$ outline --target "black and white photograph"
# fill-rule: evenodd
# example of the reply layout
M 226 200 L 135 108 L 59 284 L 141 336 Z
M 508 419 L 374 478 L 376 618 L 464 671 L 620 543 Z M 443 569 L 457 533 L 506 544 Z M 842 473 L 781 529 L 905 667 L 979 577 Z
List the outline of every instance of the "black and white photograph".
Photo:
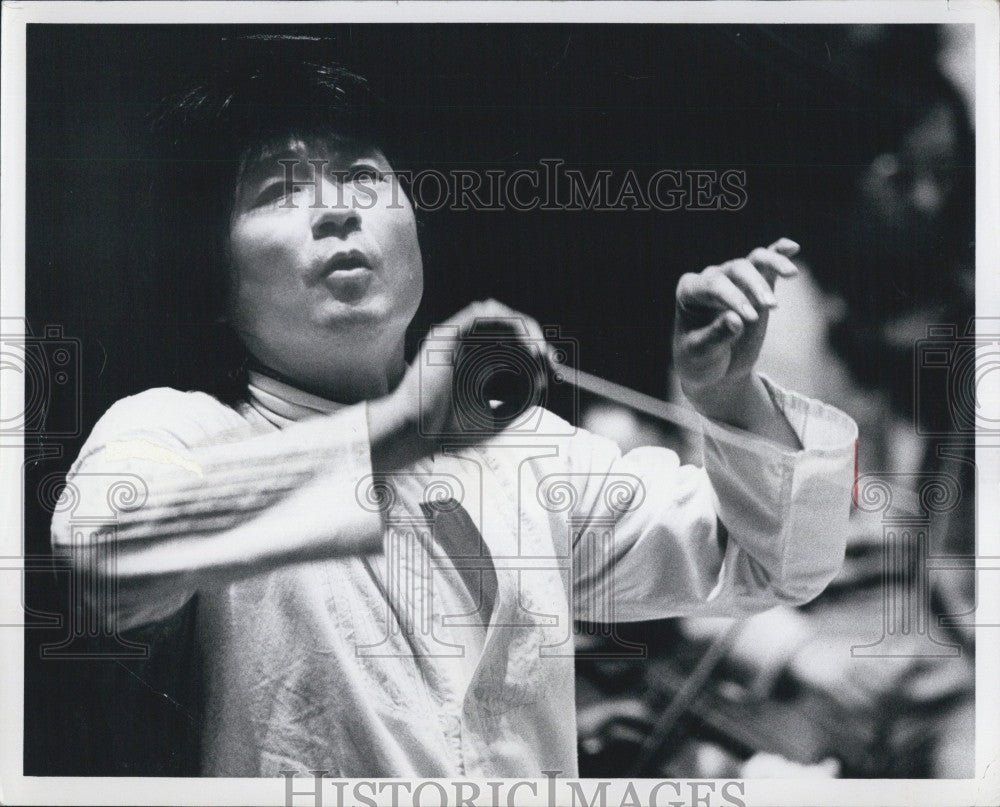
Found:
M 997 3 L 23 3 L 3 5 L 3 196 L 0 457 L 2 467 L 0 801 L 11 804 L 544 805 L 990 805 L 1000 800 L 996 714 L 1000 572 L 996 503 L 1000 471 L 1000 286 L 998 280 Z

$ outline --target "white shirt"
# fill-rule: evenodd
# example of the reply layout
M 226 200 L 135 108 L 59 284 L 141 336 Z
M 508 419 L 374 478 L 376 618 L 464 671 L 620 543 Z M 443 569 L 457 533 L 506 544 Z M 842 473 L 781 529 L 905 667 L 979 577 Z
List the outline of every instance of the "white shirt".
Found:
M 53 546 L 118 586 L 113 598 L 98 584 L 89 599 L 122 629 L 168 617 L 198 593 L 197 624 L 204 660 L 206 707 L 202 741 L 204 775 L 273 776 L 282 770 L 322 770 L 335 777 L 541 777 L 543 770 L 577 774 L 572 619 L 611 622 L 693 615 L 745 614 L 814 598 L 841 567 L 849 514 L 856 426 L 834 408 L 770 387 L 805 449 L 794 452 L 706 420 L 703 468 L 682 465 L 669 449 L 642 448 L 621 456 L 616 446 L 539 408 L 525 425 L 476 446 L 456 444 L 373 487 L 365 405 L 342 407 L 257 376 L 247 403 L 233 409 L 202 393 L 157 388 L 117 402 L 96 425 L 68 476 L 68 491 L 53 521 Z

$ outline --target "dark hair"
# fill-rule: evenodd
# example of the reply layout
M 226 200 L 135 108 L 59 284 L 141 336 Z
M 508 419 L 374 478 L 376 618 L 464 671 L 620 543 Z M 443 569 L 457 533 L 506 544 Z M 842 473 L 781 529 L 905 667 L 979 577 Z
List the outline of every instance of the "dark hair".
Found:
M 902 339 L 888 339 L 885 325 L 895 318 L 903 323 L 918 312 L 956 324 L 962 332 L 975 307 L 971 281 L 974 271 L 975 178 L 974 137 L 965 103 L 952 83 L 935 70 L 915 76 L 896 76 L 886 83 L 875 83 L 864 95 L 863 102 L 850 111 L 853 125 L 842 132 L 845 170 L 839 185 L 816 195 L 810 266 L 818 283 L 846 301 L 845 312 L 829 331 L 830 346 L 845 362 L 857 383 L 886 392 L 893 411 L 908 418 L 914 416 L 915 376 L 913 333 Z M 859 177 L 879 154 L 897 152 L 910 132 L 942 112 L 954 140 L 953 163 L 940 166 L 952 182 L 942 207 L 922 228 L 890 232 L 860 204 Z M 947 424 L 946 399 L 933 389 L 939 400 L 926 400 L 927 385 L 920 388 L 922 415 Z
M 237 41 L 224 49 L 221 57 L 160 102 L 150 115 L 155 178 L 147 210 L 155 222 L 154 293 L 168 328 L 173 328 L 181 340 L 196 339 L 204 360 L 170 383 L 179 386 L 204 389 L 228 400 L 241 395 L 244 388 L 245 351 L 225 322 L 229 280 L 228 237 L 235 189 L 244 166 L 288 146 L 290 140 L 379 149 L 389 157 L 397 152 L 387 124 L 386 105 L 365 78 L 340 65 L 311 60 L 289 52 L 289 42 L 273 37 Z
M 877 318 L 897 313 L 932 298 L 946 298 L 952 292 L 945 278 L 955 265 L 970 263 L 974 234 L 974 137 L 965 103 L 955 86 L 940 73 L 928 71 L 917 77 L 877 75 L 844 112 L 844 125 L 830 135 L 838 140 L 827 158 L 837 169 L 825 175 L 829 182 L 804 201 L 813 229 L 809 236 L 811 265 L 821 286 L 844 297 L 854 313 Z M 935 219 L 940 238 L 931 250 L 902 265 L 869 249 L 878 243 L 877 222 L 857 220 L 859 178 L 877 156 L 898 151 L 906 136 L 937 112 L 943 112 L 955 138 L 954 163 L 947 167 L 952 185 L 946 204 Z

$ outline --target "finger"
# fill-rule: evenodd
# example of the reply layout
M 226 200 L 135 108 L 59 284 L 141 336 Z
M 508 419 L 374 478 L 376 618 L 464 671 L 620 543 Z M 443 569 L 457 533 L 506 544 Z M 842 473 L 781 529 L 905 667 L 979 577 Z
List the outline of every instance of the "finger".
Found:
M 481 331 L 476 335 L 497 337 L 500 344 L 507 342 L 511 347 L 515 345 L 524 350 L 530 360 L 530 368 L 519 365 L 529 371 L 531 387 L 534 391 L 543 389 L 547 382 L 546 372 L 550 362 L 550 351 L 541 327 L 536 320 L 494 299 L 490 299 L 473 304 L 470 308 L 472 318 L 464 333 L 468 334 L 478 327 Z
M 757 247 L 747 258 L 760 272 L 771 288 L 773 288 L 777 277 L 788 279 L 796 276 L 800 272 L 793 262 L 786 256 L 769 248 Z
M 538 360 L 541 364 L 539 371 L 544 373 L 544 368 L 550 364 L 551 360 L 550 355 L 551 349 L 546 340 L 542 328 L 536 320 L 504 304 L 494 300 L 489 300 L 485 304 L 492 317 L 503 321 L 510 327 L 511 333 L 519 344 L 523 346 L 533 358 Z
M 710 267 L 699 274 L 690 273 L 682 276 L 677 288 L 677 304 L 680 311 L 689 315 L 696 312 L 698 308 L 718 309 L 731 309 L 747 322 L 756 322 L 759 318 L 758 313 L 747 297 L 722 271 L 719 267 Z
M 743 320 L 733 311 L 728 310 L 719 314 L 708 326 L 688 333 L 685 337 L 685 344 L 689 353 L 693 355 L 699 355 L 720 347 L 742 335 L 744 328 Z
M 499 424 L 523 413 L 526 407 L 539 404 L 543 397 L 547 382 L 547 368 L 549 364 L 549 349 L 542 329 L 536 320 L 496 300 L 491 299 L 484 302 L 478 312 L 487 327 L 492 323 L 500 326 L 498 368 L 503 366 L 507 369 L 493 379 L 491 388 L 501 405 L 492 412 Z M 529 360 L 526 365 L 522 359 L 515 359 L 513 365 L 509 365 L 511 349 L 522 350 Z M 521 383 L 511 383 L 510 372 L 520 375 L 522 371 L 527 373 L 527 386 Z
M 827 775 L 833 777 L 839 776 L 841 769 L 841 764 L 839 760 L 833 757 L 829 757 L 820 762 L 815 767 Z
M 523 339 L 530 340 L 533 345 L 540 347 L 545 344 L 545 338 L 541 327 L 535 319 L 504 304 L 494 301 L 490 301 L 503 313 L 503 317 L 516 322 L 520 327 L 516 329 L 516 333 Z
M 795 256 L 800 250 L 800 245 L 796 242 L 786 237 L 781 237 L 767 248 L 790 258 Z
M 470 336 L 479 335 L 497 336 L 497 325 L 502 326 L 501 332 L 519 332 L 512 320 L 522 318 L 510 309 L 493 300 L 482 300 L 470 303 L 447 319 L 431 328 L 430 336 L 432 344 L 436 350 L 440 350 L 444 340 L 455 344 Z
M 477 322 L 484 322 L 492 318 L 490 301 L 473 301 L 434 328 L 443 332 L 452 332 L 456 338 L 470 332 L 475 327 Z
M 472 304 L 469 308 L 472 314 L 470 328 L 474 328 L 477 323 L 486 326 L 493 323 L 504 326 L 509 330 L 510 334 L 526 342 L 530 340 L 538 345 L 544 342 L 543 332 L 536 320 L 496 300 L 490 299 Z
M 772 308 L 777 306 L 777 301 L 770 285 L 754 264 L 747 259 L 737 259 L 723 264 L 721 268 L 726 276 L 730 278 L 758 308 Z

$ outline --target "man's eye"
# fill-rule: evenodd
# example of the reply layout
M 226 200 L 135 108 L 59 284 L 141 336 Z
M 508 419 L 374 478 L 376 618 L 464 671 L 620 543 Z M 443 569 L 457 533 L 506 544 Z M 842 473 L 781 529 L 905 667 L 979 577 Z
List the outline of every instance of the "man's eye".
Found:
M 360 165 L 352 168 L 348 175 L 348 181 L 366 183 L 375 183 L 383 181 L 386 175 L 376 167 L 368 165 Z
M 296 192 L 301 186 L 296 183 L 280 181 L 271 184 L 264 188 L 257 197 L 254 202 L 254 206 L 261 206 L 281 199 Z

